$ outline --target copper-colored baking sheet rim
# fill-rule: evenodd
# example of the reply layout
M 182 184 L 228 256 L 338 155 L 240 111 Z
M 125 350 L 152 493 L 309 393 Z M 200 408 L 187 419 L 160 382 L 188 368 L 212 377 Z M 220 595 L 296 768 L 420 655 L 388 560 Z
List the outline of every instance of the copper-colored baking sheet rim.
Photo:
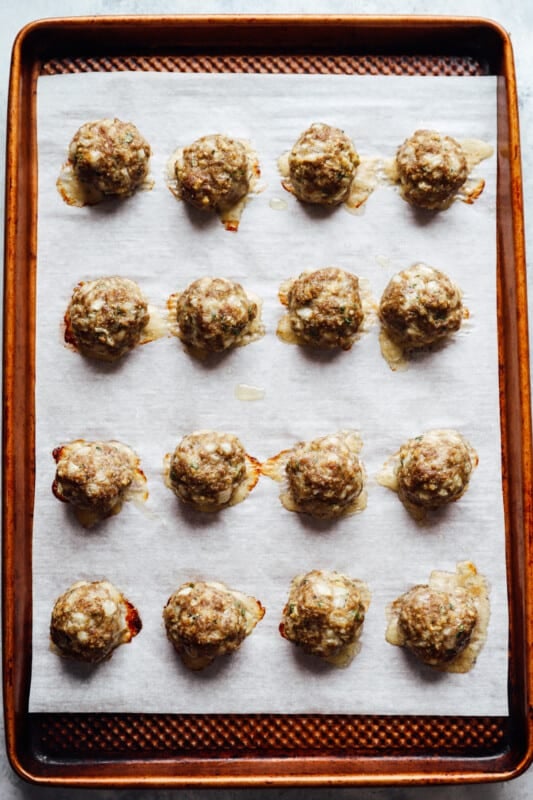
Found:
M 504 780 L 520 773 L 533 757 L 530 674 L 527 654 L 532 638 L 530 564 L 531 486 L 531 434 L 525 266 L 517 100 L 511 44 L 506 34 L 497 24 L 480 19 L 421 17 L 203 17 L 109 17 L 50 20 L 31 24 L 19 34 L 13 50 L 8 123 L 5 268 L 3 542 L 4 696 L 8 757 L 19 774 L 33 782 L 77 786 L 120 786 L 381 784 Z M 318 715 L 29 714 L 28 703 L 31 662 L 31 551 L 34 472 L 34 415 L 35 269 L 37 205 L 36 90 L 38 75 L 119 70 L 434 75 L 498 75 L 498 308 L 502 451 L 510 614 L 509 717 L 426 717 Z

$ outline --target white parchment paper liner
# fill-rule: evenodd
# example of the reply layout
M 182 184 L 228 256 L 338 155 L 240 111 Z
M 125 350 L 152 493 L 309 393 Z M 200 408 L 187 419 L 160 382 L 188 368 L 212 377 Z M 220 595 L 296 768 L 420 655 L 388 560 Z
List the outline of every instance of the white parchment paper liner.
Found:
M 476 169 L 487 181 L 482 197 L 471 207 L 459 202 L 439 215 L 416 214 L 391 187 L 379 187 L 359 215 L 304 207 L 281 189 L 275 162 L 308 124 L 318 120 L 341 126 L 351 135 L 361 155 L 393 155 L 398 144 L 419 127 L 430 127 L 460 138 L 477 137 L 496 145 L 496 78 L 434 78 L 96 73 L 38 79 L 39 168 L 36 488 L 33 562 L 34 597 L 31 711 L 228 712 L 288 712 L 500 715 L 507 713 L 507 611 L 500 459 L 496 315 L 495 156 Z M 461 286 L 472 317 L 446 348 L 415 360 L 406 372 L 392 373 L 380 354 L 376 326 L 347 353 L 320 355 L 280 342 L 274 332 L 283 310 L 276 297 L 280 281 L 310 268 L 336 264 L 367 279 L 377 299 L 392 273 L 420 260 L 444 270 Z M 368 507 L 363 513 L 326 525 L 286 511 L 278 501 L 279 486 L 264 477 L 246 501 L 218 515 L 201 516 L 180 505 L 162 483 L 162 459 L 186 432 L 208 427 L 237 433 L 250 453 L 263 460 L 295 442 L 348 427 L 359 429 L 364 442 L 362 454 L 368 475 Z M 93 364 L 64 347 L 60 324 L 73 287 L 79 280 L 117 273 L 137 280 L 151 302 L 162 305 L 169 295 L 203 274 L 233 277 L 264 299 L 265 338 L 207 365 L 190 358 L 175 337 L 143 345 L 117 366 Z M 492 613 L 487 642 L 475 668 L 467 675 L 441 674 L 417 665 L 404 651 L 385 643 L 385 605 L 413 584 L 426 581 L 432 568 L 452 570 L 463 559 L 471 559 L 490 580 Z M 338 670 L 303 655 L 279 636 L 277 628 L 292 576 L 313 568 L 337 569 L 368 582 L 373 595 L 358 657 L 347 670 Z M 154 189 L 122 202 L 81 209 L 65 205 L 54 186 L 72 134 L 86 120 L 115 115 L 135 122 L 152 145 Z M 172 591 L 186 579 L 219 579 L 262 600 L 267 615 L 238 652 L 198 675 L 186 671 L 165 638 L 160 611 Z M 250 139 L 260 158 L 266 190 L 248 202 L 237 234 L 227 233 L 217 218 L 188 210 L 165 188 L 165 162 L 176 147 L 212 131 Z M 120 514 L 88 533 L 78 526 L 68 508 L 52 497 L 53 446 L 75 438 L 119 438 L 138 451 L 148 479 L 149 499 L 143 509 L 128 503 Z M 375 483 L 375 474 L 404 439 L 431 427 L 456 427 L 479 452 L 480 463 L 465 497 L 423 527 L 414 522 L 393 493 Z M 145 627 L 137 638 L 96 669 L 69 663 L 49 651 L 48 628 L 52 603 L 74 580 L 105 577 L 114 582 L 139 609 Z M 264 399 L 246 403 L 234 396 L 240 382 L 264 388 Z M 286 199 L 286 210 L 273 210 L 270 200 Z

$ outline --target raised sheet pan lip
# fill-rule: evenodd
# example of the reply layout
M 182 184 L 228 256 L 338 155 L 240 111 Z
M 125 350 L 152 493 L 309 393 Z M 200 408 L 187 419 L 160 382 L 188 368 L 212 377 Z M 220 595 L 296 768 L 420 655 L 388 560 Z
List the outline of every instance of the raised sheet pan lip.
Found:
M 41 785 L 105 787 L 272 786 L 427 784 L 500 781 L 515 777 L 525 770 L 533 758 L 531 702 L 533 681 L 527 655 L 533 641 L 533 592 L 530 586 L 532 489 L 531 426 L 526 285 L 518 108 L 512 49 L 509 36 L 500 23 L 480 17 L 343 15 L 209 15 L 121 15 L 42 19 L 28 24 L 19 32 L 13 47 L 9 93 L 6 185 L 6 219 L 4 321 L 3 510 L 3 678 L 7 752 L 11 765 L 22 778 Z M 383 758 L 307 758 L 305 771 L 300 757 L 266 757 L 257 773 L 250 769 L 250 759 L 234 759 L 235 770 L 227 772 L 227 760 L 210 759 L 204 773 L 176 773 L 172 761 L 100 761 L 68 770 L 60 763 L 43 763 L 27 755 L 28 742 L 24 731 L 31 667 L 31 652 L 22 660 L 16 646 L 21 636 L 31 643 L 31 580 L 21 587 L 20 560 L 31 562 L 31 528 L 34 409 L 34 356 L 31 345 L 35 314 L 34 277 L 36 252 L 37 173 L 29 167 L 36 160 L 35 119 L 22 147 L 23 110 L 34 109 L 39 62 L 66 33 L 121 31 L 125 33 L 165 31 L 163 48 L 182 46 L 184 41 L 172 39 L 180 31 L 229 31 L 237 37 L 223 47 L 234 48 L 240 36 L 259 28 L 278 33 L 310 30 L 319 26 L 325 31 L 371 32 L 370 51 L 377 38 L 385 48 L 391 32 L 404 41 L 407 34 L 483 31 L 495 41 L 497 70 L 493 71 L 503 83 L 498 114 L 504 145 L 498 147 L 499 171 L 507 172 L 511 222 L 503 233 L 498 225 L 498 259 L 512 258 L 514 267 L 511 299 L 500 284 L 500 328 L 511 317 L 513 324 L 500 345 L 502 412 L 502 435 L 507 427 L 506 405 L 508 394 L 518 400 L 520 442 L 519 458 L 511 462 L 507 482 L 514 488 L 505 508 L 521 529 L 521 542 L 515 542 L 516 529 L 507 533 L 508 568 L 520 586 L 509 593 L 523 601 L 513 609 L 511 647 L 522 639 L 521 662 L 510 675 L 509 693 L 512 705 L 518 675 L 520 719 L 513 738 L 514 757 L 484 771 L 480 759 L 458 758 L 454 765 L 428 772 L 426 760 L 410 756 L 410 769 Z M 26 310 L 27 336 L 20 342 L 20 324 L 16 320 L 22 303 Z M 506 353 L 516 359 L 513 369 L 506 369 Z M 22 251 L 25 256 L 24 281 L 20 281 Z M 154 42 L 145 52 L 156 55 L 159 45 Z M 351 773 L 341 770 L 348 759 L 353 766 Z M 240 47 L 245 50 L 249 40 L 240 38 Z M 182 767 L 195 759 L 179 759 Z M 504 463 L 508 444 L 503 442 Z M 24 591 L 15 591 L 15 580 Z M 20 434 L 20 420 L 27 433 Z

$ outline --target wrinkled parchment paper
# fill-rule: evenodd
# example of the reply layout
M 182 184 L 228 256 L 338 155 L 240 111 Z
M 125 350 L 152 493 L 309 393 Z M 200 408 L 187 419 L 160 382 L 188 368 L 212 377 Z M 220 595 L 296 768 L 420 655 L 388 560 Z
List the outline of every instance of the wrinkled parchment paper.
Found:
M 507 712 L 507 610 L 500 458 L 495 281 L 495 156 L 479 165 L 475 172 L 486 179 L 485 191 L 473 206 L 457 201 L 448 211 L 434 215 L 414 212 L 391 186 L 379 186 L 359 214 L 304 207 L 281 188 L 276 161 L 312 121 L 324 121 L 346 129 L 362 156 L 393 156 L 397 146 L 418 127 L 434 128 L 460 139 L 474 137 L 496 144 L 495 78 L 451 78 L 94 73 L 38 79 L 39 186 L 37 334 L 37 464 L 33 561 L 34 589 L 31 711 L 226 712 L 293 712 L 500 715 Z M 417 358 L 406 371 L 393 373 L 380 355 L 377 324 L 347 352 L 319 354 L 280 342 L 274 331 L 283 312 L 276 295 L 280 282 L 305 270 L 334 264 L 367 279 L 376 300 L 393 273 L 421 260 L 443 270 L 462 287 L 471 316 L 457 336 L 437 352 Z M 201 427 L 237 433 L 249 453 L 262 461 L 298 441 L 349 427 L 361 431 L 369 504 L 364 512 L 328 524 L 287 512 L 278 501 L 279 485 L 264 477 L 246 501 L 217 515 L 201 515 L 181 505 L 161 480 L 163 459 L 183 435 Z M 60 325 L 73 287 L 79 280 L 117 273 L 137 280 L 151 302 L 163 308 L 167 297 L 203 274 L 234 278 L 263 298 L 266 337 L 206 364 L 190 358 L 176 338 L 163 338 L 138 348 L 118 365 L 92 364 L 64 346 Z M 433 672 L 385 641 L 385 605 L 414 584 L 427 581 L 431 569 L 449 569 L 469 558 L 490 581 L 492 613 L 486 645 L 474 669 L 464 676 Z M 372 595 L 358 658 L 341 671 L 302 654 L 279 636 L 278 625 L 292 576 L 314 568 L 336 569 L 368 582 Z M 84 121 L 107 116 L 134 121 L 152 145 L 154 188 L 124 201 L 79 209 L 64 204 L 54 185 L 72 135 Z M 190 578 L 215 579 L 260 598 L 267 615 L 237 653 L 196 675 L 185 670 L 166 639 L 160 613 L 173 589 Z M 166 161 L 177 146 L 214 131 L 249 139 L 260 156 L 265 190 L 247 203 L 238 233 L 227 233 L 216 217 L 190 210 L 172 196 L 165 183 Z M 50 492 L 55 466 L 51 453 L 56 444 L 77 438 L 119 438 L 139 452 L 151 496 L 142 508 L 128 502 L 120 514 L 87 532 Z M 406 439 L 432 427 L 457 427 L 478 451 L 480 461 L 465 497 L 423 525 L 415 523 L 394 494 L 374 479 L 386 459 Z M 97 668 L 70 663 L 49 651 L 48 624 L 54 599 L 76 580 L 108 577 L 137 607 L 145 625 L 139 636 Z M 235 396 L 240 383 L 264 389 L 264 398 L 246 402 Z

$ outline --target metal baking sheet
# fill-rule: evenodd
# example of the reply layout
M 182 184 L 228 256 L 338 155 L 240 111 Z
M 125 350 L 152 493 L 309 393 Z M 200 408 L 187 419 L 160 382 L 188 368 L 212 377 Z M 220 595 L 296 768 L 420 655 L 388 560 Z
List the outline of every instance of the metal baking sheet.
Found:
M 528 464 L 530 449 L 527 343 L 518 135 L 512 54 L 504 31 L 481 20 L 450 20 L 438 27 L 433 19 L 392 18 L 282 18 L 254 19 L 221 17 L 214 19 L 144 18 L 140 19 L 61 20 L 35 24 L 24 30 L 15 45 L 10 99 L 7 207 L 4 456 L 4 588 L 5 700 L 9 757 L 19 772 L 33 780 L 75 785 L 134 785 L 142 771 L 144 785 L 204 785 L 336 783 L 344 784 L 412 782 L 431 771 L 432 780 L 497 780 L 517 774 L 530 758 L 527 669 L 525 660 L 530 600 L 525 566 L 529 547 Z M 498 271 L 501 435 L 510 600 L 510 712 L 508 717 L 424 717 L 333 715 L 270 715 L 29 714 L 27 703 L 31 649 L 31 553 L 33 486 L 34 447 L 36 174 L 35 86 L 38 74 L 117 69 L 200 71 L 353 72 L 392 74 L 499 75 Z M 14 421 L 22 416 L 26 423 L 22 430 Z

